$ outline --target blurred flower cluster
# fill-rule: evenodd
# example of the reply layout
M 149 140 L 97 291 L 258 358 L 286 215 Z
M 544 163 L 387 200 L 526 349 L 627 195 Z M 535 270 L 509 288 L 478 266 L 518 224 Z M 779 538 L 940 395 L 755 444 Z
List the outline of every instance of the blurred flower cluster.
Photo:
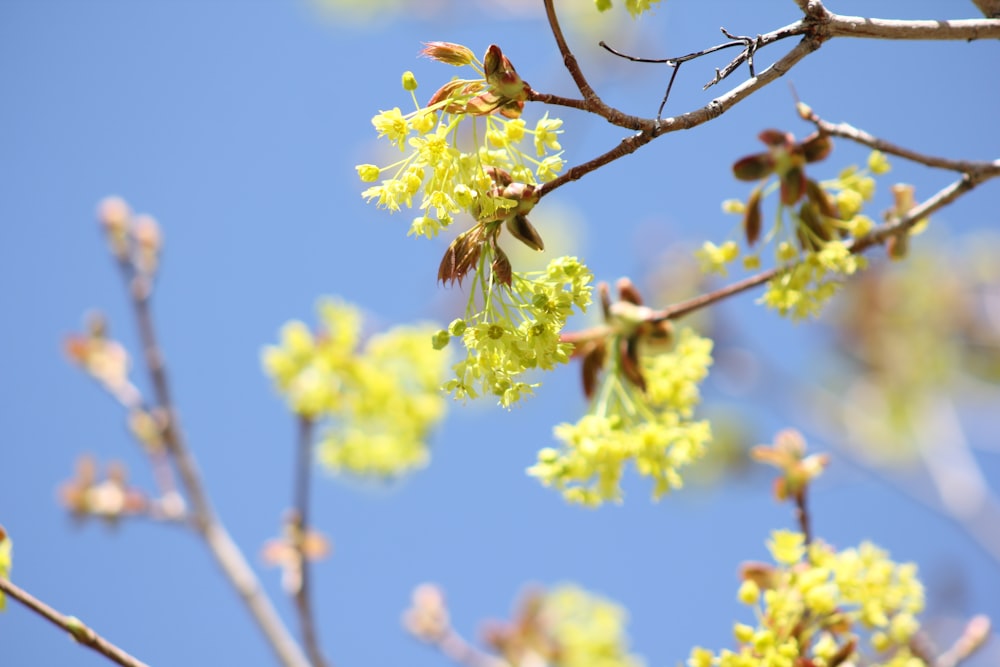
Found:
M 431 431 L 444 416 L 445 403 L 439 392 L 447 364 L 447 356 L 435 352 L 427 342 L 433 327 L 398 327 L 371 337 L 362 345 L 362 316 L 355 307 L 330 299 L 323 299 L 318 306 L 320 329 L 315 334 L 303 322 L 291 321 L 282 328 L 280 344 L 263 349 L 263 367 L 293 411 L 303 418 L 325 423 L 319 453 L 321 462 L 334 471 L 345 471 L 355 475 L 394 476 L 426 464 L 429 455 L 426 441 Z
M 841 171 L 834 180 L 817 181 L 806 176 L 805 165 L 825 160 L 833 146 L 830 137 L 816 132 L 798 143 L 791 134 L 771 129 L 761 133 L 759 138 L 767 147 L 766 151 L 741 158 L 733 166 L 734 175 L 741 180 L 758 182 L 746 201 L 728 200 L 722 205 L 725 211 L 741 215 L 743 236 L 750 251 L 743 256 L 743 267 L 751 270 L 759 268 L 761 246 L 772 246 L 776 265 L 784 268 L 770 282 L 760 302 L 784 315 L 799 319 L 816 316 L 841 285 L 842 279 L 865 267 L 865 260 L 851 252 L 852 243 L 872 230 L 876 224 L 862 210 L 865 203 L 871 201 L 875 191 L 875 176 L 887 173 L 891 167 L 883 153 L 872 151 L 866 169 L 851 166 Z M 697 253 L 704 270 L 726 274 L 726 267 L 741 256 L 739 244 L 731 239 L 719 245 L 707 241 Z M 779 202 L 773 225 L 765 230 L 762 208 L 763 199 L 773 191 L 779 191 Z M 906 211 L 894 211 L 893 215 L 904 215 Z

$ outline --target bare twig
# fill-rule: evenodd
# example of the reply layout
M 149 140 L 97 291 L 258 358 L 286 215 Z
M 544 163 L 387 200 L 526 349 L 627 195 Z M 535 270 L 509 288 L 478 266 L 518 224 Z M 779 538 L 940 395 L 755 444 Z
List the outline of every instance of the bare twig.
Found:
M 178 471 L 186 493 L 190 500 L 192 524 L 204 540 L 220 568 L 242 599 L 284 667 L 308 667 L 308 661 L 276 612 L 244 556 L 215 514 L 212 508 L 194 458 L 188 448 L 175 411 L 162 352 L 158 344 L 149 304 L 149 286 L 146 275 L 134 274 L 128 284 L 144 352 L 147 369 L 154 392 L 156 402 L 167 417 L 163 432 L 165 445 Z
M 314 423 L 309 417 L 301 416 L 298 422 L 298 458 L 296 467 L 294 496 L 295 506 L 293 533 L 293 545 L 298 559 L 300 579 L 295 595 L 295 601 L 301 627 L 304 647 L 314 667 L 325 667 L 327 663 L 321 652 L 317 637 L 310 593 L 310 568 L 309 557 L 305 549 L 305 543 L 309 530 L 309 508 L 313 429 Z
M 807 546 L 812 543 L 812 535 L 810 515 L 809 516 L 807 501 L 808 485 L 804 485 L 798 492 L 794 494 L 795 512 L 796 520 L 804 537 L 804 541 Z
M 76 617 L 64 615 L 22 589 L 4 577 L 0 577 L 0 590 L 29 609 L 70 634 L 75 641 L 103 655 L 112 661 L 124 667 L 149 667 L 145 663 L 131 655 L 98 634 L 92 629 L 83 623 Z
M 926 155 L 897 145 L 871 135 L 847 123 L 832 123 L 824 120 L 813 114 L 808 120 L 815 124 L 818 130 L 822 133 L 847 139 L 868 147 L 930 167 L 956 171 L 972 175 L 988 175 L 1000 173 L 1000 160 L 988 161 L 958 160 Z

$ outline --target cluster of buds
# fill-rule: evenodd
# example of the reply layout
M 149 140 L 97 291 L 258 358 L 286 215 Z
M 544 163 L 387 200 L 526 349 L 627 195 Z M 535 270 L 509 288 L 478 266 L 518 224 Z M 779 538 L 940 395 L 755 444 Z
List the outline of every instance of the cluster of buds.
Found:
M 282 586 L 286 593 L 293 596 L 300 591 L 302 584 L 302 570 L 303 560 L 316 561 L 328 557 L 332 551 L 331 543 L 325 536 L 304 526 L 299 511 L 291 510 L 286 513 L 282 528 L 282 536 L 267 541 L 262 549 L 261 556 L 266 565 L 278 567 L 282 570 Z
M 651 316 L 653 311 L 643 304 L 642 297 L 633 283 L 627 277 L 617 281 L 618 301 L 611 302 L 609 286 L 603 282 L 598 285 L 605 325 L 606 335 L 586 339 L 574 348 L 573 356 L 581 359 L 582 381 L 584 394 L 589 399 L 593 398 L 608 357 L 608 346 L 613 346 L 620 370 L 625 379 L 641 391 L 646 391 L 647 384 L 640 362 L 640 352 L 644 346 L 649 350 L 662 349 L 670 345 L 673 338 L 673 328 L 669 320 L 654 321 Z
M 404 628 L 413 636 L 419 640 L 431 644 L 438 644 L 451 633 L 450 618 L 443 591 L 436 585 L 429 583 L 425 583 L 416 587 L 411 595 L 412 602 L 410 607 L 404 612 L 402 620 Z
M 498 167 L 487 167 L 486 172 L 493 184 L 487 194 L 493 202 L 499 199 L 511 203 L 509 207 L 497 208 L 491 213 L 484 213 L 474 204 L 472 213 L 478 222 L 475 226 L 459 235 L 448 247 L 439 266 L 438 280 L 444 283 L 460 283 L 465 276 L 478 265 L 484 245 L 490 248 L 492 282 L 510 287 L 512 278 L 512 266 L 506 254 L 497 243 L 503 224 L 512 236 L 534 250 L 541 251 L 545 248 L 541 236 L 526 216 L 539 199 L 534 185 L 514 181 L 508 172 Z
M 74 517 L 81 520 L 90 517 L 100 518 L 113 525 L 124 517 L 146 514 L 150 511 L 150 501 L 142 491 L 128 485 L 126 468 L 121 463 L 113 462 L 108 465 L 103 479 L 99 479 L 96 461 L 88 455 L 78 459 L 75 476 L 60 487 L 59 492 L 60 502 Z
M 145 290 L 139 296 L 147 296 L 153 277 L 156 273 L 163 242 L 160 227 L 154 218 L 145 214 L 134 214 L 127 203 L 119 197 L 108 197 L 100 203 L 98 209 L 98 219 L 105 233 L 112 253 L 119 263 L 133 271 L 141 281 L 137 289 Z
M 452 114 L 487 115 L 496 111 L 507 118 L 515 119 L 520 117 L 532 88 L 517 73 L 513 65 L 496 44 L 489 46 L 482 62 L 483 79 L 454 79 L 437 90 L 427 104 L 428 109 L 444 102 L 444 112 Z M 472 51 L 463 45 L 446 42 L 431 42 L 426 44 L 421 54 L 443 63 L 457 66 L 474 65 L 477 61 Z
M 776 467 L 782 474 L 774 482 L 774 496 L 780 502 L 790 499 L 794 500 L 802 498 L 809 484 L 820 475 L 829 463 L 829 456 L 825 454 L 814 454 L 806 455 L 806 443 L 801 433 L 793 429 L 786 429 L 776 435 L 773 444 L 756 446 L 751 451 L 751 456 L 754 460 Z
M 791 207 L 802 201 L 798 211 L 799 226 L 795 235 L 804 251 L 816 250 L 821 244 L 834 238 L 829 220 L 839 217 L 835 205 L 818 183 L 806 176 L 804 168 L 806 164 L 817 162 L 826 158 L 832 150 L 832 142 L 828 136 L 816 132 L 798 143 L 792 134 L 769 128 L 759 134 L 759 139 L 768 147 L 766 151 L 741 158 L 732 167 L 736 178 L 743 181 L 761 181 L 751 192 L 744 211 L 743 228 L 747 244 L 752 247 L 759 239 L 762 231 L 761 202 L 766 181 L 773 175 L 778 176 L 781 206 Z
M 99 313 L 92 313 L 87 318 L 85 332 L 68 335 L 63 345 L 66 356 L 100 384 L 123 405 L 130 408 L 136 408 L 141 402 L 140 391 L 129 381 L 130 361 L 129 354 L 121 343 L 108 337 L 108 328 L 105 318 Z

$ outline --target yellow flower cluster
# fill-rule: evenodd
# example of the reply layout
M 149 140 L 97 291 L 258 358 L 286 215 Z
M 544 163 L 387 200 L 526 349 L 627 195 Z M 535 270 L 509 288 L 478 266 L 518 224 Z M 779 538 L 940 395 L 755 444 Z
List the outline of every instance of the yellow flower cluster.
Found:
M 362 192 L 364 198 L 391 212 L 416 206 L 422 213 L 413 220 L 408 234 L 432 238 L 454 221 L 454 215 L 464 211 L 480 222 L 500 220 L 512 214 L 520 203 L 496 187 L 495 173 L 499 170 L 509 175 L 511 181 L 529 186 L 554 179 L 564 166 L 559 142 L 562 120 L 544 115 L 530 128 L 519 113 L 528 89 L 496 46 L 489 49 L 483 63 L 464 46 L 438 42 L 429 44 L 424 54 L 451 65 L 471 67 L 476 73 L 473 79 L 454 79 L 437 91 L 425 106 L 415 98 L 416 79 L 407 71 L 402 84 L 412 95 L 415 110 L 404 114 L 398 107 L 381 112 L 371 120 L 378 133 L 406 155 L 397 162 L 384 166 L 363 164 L 356 167 L 362 182 L 382 181 Z M 529 141 L 533 148 L 525 150 L 524 143 Z
M 320 332 L 314 335 L 303 322 L 293 321 L 282 327 L 280 344 L 264 348 L 262 365 L 295 414 L 325 424 L 319 448 L 319 460 L 334 472 L 345 471 L 355 475 L 389 477 L 425 465 L 428 459 L 427 436 L 445 414 L 445 402 L 438 390 L 446 372 L 447 357 L 431 349 L 426 339 L 434 329 L 427 327 L 398 327 L 372 337 L 361 347 L 362 316 L 355 307 L 328 298 L 319 303 Z
M 842 278 L 864 268 L 865 260 L 850 253 L 850 243 L 871 231 L 876 224 L 862 212 L 865 204 L 873 198 L 876 185 L 873 175 L 883 175 L 891 169 L 885 154 L 878 151 L 871 152 L 865 169 L 852 166 L 842 170 L 836 179 L 819 182 L 809 180 L 795 158 L 804 163 L 823 159 L 832 147 L 821 138 L 814 137 L 799 144 L 792 143 L 789 135 L 781 146 L 769 152 L 746 157 L 735 164 L 734 171 L 742 180 L 764 177 L 745 203 L 730 199 L 723 203 L 723 211 L 743 216 L 743 229 L 748 245 L 773 242 L 775 262 L 785 268 L 769 282 L 761 303 L 795 319 L 817 316 L 841 285 Z M 725 275 L 728 266 L 740 257 L 740 248 L 734 240 L 718 245 L 707 241 L 696 253 L 703 271 Z M 761 205 L 764 195 L 780 188 L 781 195 L 776 224 L 764 234 Z M 760 266 L 760 249 L 743 257 L 744 268 L 752 270 Z M 765 190 L 764 185 L 770 175 L 778 175 L 778 182 Z M 790 158 L 794 166 L 783 170 Z M 787 226 L 783 221 L 786 213 L 791 222 Z M 767 138 L 778 141 L 765 132 Z
M 544 271 L 532 273 L 512 273 L 510 286 L 494 284 L 488 266 L 492 259 L 488 248 L 482 255 L 474 279 L 480 286 L 483 303 L 480 311 L 473 300 L 477 293 L 474 282 L 466 317 L 452 322 L 448 329 L 439 331 L 434 337 L 434 346 L 440 349 L 447 345 L 451 338 L 460 338 L 466 349 L 466 357 L 454 365 L 455 377 L 444 384 L 444 389 L 458 399 L 475 398 L 484 395 L 496 396 L 502 406 L 509 407 L 536 386 L 519 378 L 530 369 L 551 370 L 556 364 L 567 363 L 572 349 L 571 345 L 560 341 L 559 335 L 568 317 L 575 311 L 582 312 L 591 303 L 592 273 L 574 257 L 563 257 L 552 260 Z
M 541 618 L 558 649 L 558 658 L 553 662 L 561 667 L 642 667 L 643 661 L 637 656 L 629 653 L 628 638 L 625 632 L 627 613 L 622 606 L 576 586 L 562 585 L 546 593 L 543 599 L 541 610 Z
M 702 456 L 711 436 L 709 422 L 690 419 L 700 398 L 698 385 L 707 375 L 711 361 L 712 341 L 686 329 L 681 331 L 673 350 L 659 354 L 647 354 L 642 359 L 642 372 L 647 387 L 644 392 L 613 368 L 622 361 L 612 361 L 613 369 L 605 374 L 587 414 L 575 424 L 564 423 L 554 429 L 562 448 L 545 448 L 539 452 L 538 462 L 528 470 L 544 484 L 559 489 L 568 501 L 595 507 L 607 501 L 621 501 L 620 481 L 627 463 L 632 462 L 640 474 L 654 480 L 653 497 L 658 498 L 683 484 L 679 470 Z
M 754 608 L 758 621 L 756 626 L 738 623 L 733 626 L 738 649 L 715 652 L 699 647 L 693 649 L 687 662 L 689 667 L 789 667 L 806 664 L 822 667 L 833 664 L 868 664 L 874 667 L 914 667 L 924 664 L 910 651 L 910 641 L 919 629 L 916 615 L 922 611 L 924 603 L 923 589 L 913 564 L 898 564 L 890 560 L 887 553 L 868 542 L 839 552 L 822 543 L 805 544 L 803 534 L 787 531 L 774 531 L 769 547 L 776 564 L 773 568 L 758 567 L 745 573 L 738 595 L 741 602 Z M 864 639 L 871 651 L 861 660 Z
M 865 258 L 851 253 L 843 241 L 833 240 L 825 243 L 819 250 L 806 253 L 802 259 L 769 281 L 767 289 L 760 302 L 784 315 L 791 315 L 795 320 L 817 316 L 827 301 L 834 295 L 841 285 L 841 277 L 853 274 L 867 264 Z
M 651 10 L 653 5 L 659 3 L 661 0 L 625 0 L 624 4 L 630 15 L 635 19 L 644 12 Z M 606 11 L 612 8 L 613 4 L 612 0 L 595 0 L 595 4 L 598 10 L 602 12 Z

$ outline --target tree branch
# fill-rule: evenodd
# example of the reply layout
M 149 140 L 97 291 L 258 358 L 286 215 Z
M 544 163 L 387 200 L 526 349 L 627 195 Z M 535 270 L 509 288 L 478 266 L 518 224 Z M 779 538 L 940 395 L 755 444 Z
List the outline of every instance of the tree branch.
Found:
M 163 435 L 166 448 L 177 468 L 185 490 L 191 502 L 191 518 L 196 531 L 202 536 L 220 568 L 241 598 L 284 667 L 309 667 L 306 658 L 276 612 L 249 564 L 212 509 L 194 458 L 190 452 L 178 423 L 162 352 L 158 344 L 149 304 L 150 285 L 148 277 L 134 272 L 128 286 L 144 352 L 148 372 L 157 403 L 167 417 Z
M 955 171 L 972 175 L 987 175 L 1000 173 L 1000 160 L 988 161 L 957 160 L 927 155 L 902 147 L 871 135 L 847 123 L 840 123 L 836 124 L 823 120 L 813 113 L 808 120 L 814 124 L 821 133 L 847 139 L 859 144 L 927 166 Z
M 298 459 L 296 467 L 294 496 L 295 500 L 295 510 L 293 520 L 293 544 L 298 560 L 300 578 L 298 587 L 294 596 L 301 627 L 304 647 L 314 667 L 326 667 L 327 663 L 320 649 L 316 631 L 310 593 L 310 562 L 305 547 L 306 538 L 309 533 L 309 509 L 312 448 L 313 420 L 305 416 L 300 416 L 298 423 Z
M 0 577 L 0 590 L 29 609 L 70 634 L 75 641 L 103 655 L 112 661 L 124 667 L 148 667 L 148 665 L 134 657 L 98 634 L 75 617 L 65 615 L 39 600 L 4 577 Z

